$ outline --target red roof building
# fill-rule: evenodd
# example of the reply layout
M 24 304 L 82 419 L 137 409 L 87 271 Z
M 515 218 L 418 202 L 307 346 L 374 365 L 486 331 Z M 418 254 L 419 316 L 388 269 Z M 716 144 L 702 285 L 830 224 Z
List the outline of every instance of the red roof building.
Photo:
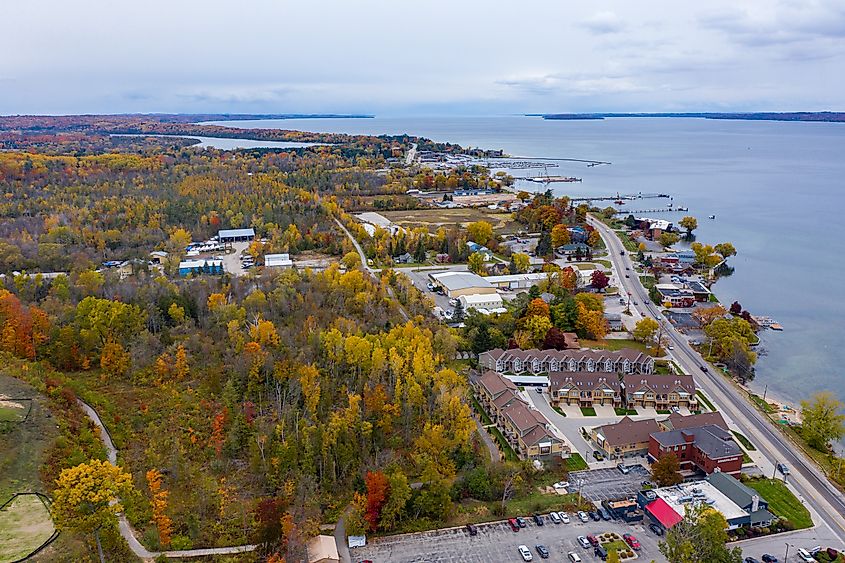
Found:
M 649 516 L 667 530 L 682 520 L 682 516 L 677 513 L 663 498 L 658 498 L 644 507 Z

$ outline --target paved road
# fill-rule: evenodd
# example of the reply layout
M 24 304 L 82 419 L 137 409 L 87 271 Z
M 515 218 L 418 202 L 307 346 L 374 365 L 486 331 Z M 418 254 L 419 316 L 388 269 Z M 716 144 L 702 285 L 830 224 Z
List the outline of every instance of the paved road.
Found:
M 159 556 L 163 555 L 168 558 L 181 558 L 204 557 L 216 555 L 228 555 L 254 551 L 259 546 L 255 545 L 247 545 L 219 548 L 206 548 L 187 550 L 152 552 L 146 549 L 137 538 L 137 533 L 131 526 L 124 514 L 119 513 L 119 530 L 122 536 L 126 541 L 133 553 L 138 557 L 146 561 L 151 561 Z M 113 464 L 117 464 L 117 450 L 98 413 L 89 405 L 77 398 L 78 404 L 99 430 L 100 436 L 106 446 L 108 461 Z
M 416 157 L 417 149 L 418 146 L 417 143 L 412 143 L 411 146 L 406 155 L 406 161 L 405 163 L 407 167 L 413 164 Z
M 665 333 L 674 346 L 673 357 L 678 364 L 689 373 L 695 374 L 697 383 L 736 425 L 772 463 L 784 462 L 791 467 L 790 483 L 806 506 L 816 513 L 816 522 L 820 520 L 829 525 L 835 537 L 839 537 L 839 547 L 845 544 L 845 499 L 840 491 L 833 487 L 819 469 L 774 428 L 772 423 L 751 405 L 726 378 L 707 367 L 705 372 L 700 368 L 707 365 L 683 336 L 669 322 L 663 322 Z M 632 262 L 628 253 L 620 254 L 625 248 L 612 229 L 590 216 L 588 222 L 599 231 L 609 251 L 609 257 L 617 271 L 622 288 L 636 299 L 638 305 L 632 307 L 638 316 L 647 316 L 663 321 L 659 309 L 653 305 L 634 270 Z M 626 267 L 631 269 L 631 278 L 625 278 Z

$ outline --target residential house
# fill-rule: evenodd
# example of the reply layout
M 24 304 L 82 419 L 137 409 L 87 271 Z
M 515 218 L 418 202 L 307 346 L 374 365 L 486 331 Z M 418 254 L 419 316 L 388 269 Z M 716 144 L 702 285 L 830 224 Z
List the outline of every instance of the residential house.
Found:
M 594 427 L 590 432 L 592 441 L 601 452 L 609 459 L 617 459 L 629 456 L 644 456 L 648 451 L 651 434 L 661 431 L 658 423 L 653 419 L 634 420 L 626 416 L 617 423 Z
M 680 430 L 693 427 L 712 425 L 718 426 L 727 432 L 729 430 L 727 424 L 722 416 L 719 412 L 709 412 L 689 415 L 683 415 L 679 413 L 673 413 L 667 418 L 659 422 L 662 430 Z
M 658 240 L 663 232 L 668 232 L 672 230 L 672 223 L 666 220 L 660 219 L 644 218 L 635 218 L 639 225 L 639 229 L 644 235 L 647 238 L 654 241 Z
M 692 307 L 696 300 L 693 291 L 679 286 L 675 284 L 656 284 L 656 290 L 660 293 L 664 305 L 668 307 Z
M 589 237 L 589 232 L 584 227 L 578 226 L 570 227 L 568 229 L 570 235 L 570 239 L 572 243 L 586 243 Z
M 623 398 L 627 408 L 653 408 L 659 410 L 668 410 L 681 407 L 696 411 L 698 407 L 694 379 L 692 375 L 651 375 L 627 375 L 623 377 L 622 385 L 624 390 Z
M 623 330 L 624 326 L 622 320 L 622 316 L 620 313 L 606 312 L 604 315 L 605 320 L 606 320 L 611 331 L 619 331 Z
M 579 371 L 577 372 L 551 372 L 549 376 L 549 389 L 551 401 L 557 406 L 565 404 L 583 407 L 591 407 L 597 405 L 604 405 L 616 407 L 621 407 L 622 403 L 619 378 L 616 373 L 602 372 Z
M 727 474 L 739 476 L 743 461 L 743 453 L 729 432 L 715 425 L 704 426 L 659 432 L 651 435 L 649 445 L 648 456 L 651 461 L 656 461 L 671 452 L 678 458 L 682 471 L 689 473 L 702 472 L 708 475 L 717 469 Z
M 472 383 L 478 402 L 487 413 L 519 456 L 525 459 L 547 459 L 568 457 L 570 453 L 569 447 L 551 432 L 548 420 L 538 411 L 529 406 L 519 395 L 518 386 L 496 372 L 488 371 L 473 379 Z
M 714 487 L 730 499 L 733 503 L 746 512 L 747 516 L 736 519 L 728 525 L 759 527 L 769 526 L 776 517 L 768 510 L 768 502 L 760 494 L 732 476 L 717 470 L 708 476 L 707 481 Z
M 414 259 L 411 254 L 406 252 L 406 253 L 400 255 L 393 258 L 393 261 L 398 264 L 406 264 L 413 263 Z
M 654 358 L 634 349 L 628 348 L 616 351 L 582 349 L 578 350 L 543 350 L 531 349 L 527 350 L 517 349 L 504 350 L 499 348 L 479 354 L 479 366 L 502 373 L 512 373 L 517 374 L 525 372 L 537 373 L 556 372 L 577 372 L 581 371 L 632 374 L 649 374 L 654 372 Z

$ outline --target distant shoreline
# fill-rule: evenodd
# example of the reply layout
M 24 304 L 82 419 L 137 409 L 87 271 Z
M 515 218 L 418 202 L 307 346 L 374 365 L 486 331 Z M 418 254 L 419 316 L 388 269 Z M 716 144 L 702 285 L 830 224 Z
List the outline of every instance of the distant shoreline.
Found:
M 636 117 L 653 118 L 693 118 L 727 120 L 772 121 L 809 122 L 845 122 L 845 112 L 835 112 L 825 111 L 823 112 L 669 112 L 647 113 L 572 113 L 550 114 L 523 114 L 530 117 L 541 117 L 546 120 L 602 120 L 608 118 L 632 118 Z

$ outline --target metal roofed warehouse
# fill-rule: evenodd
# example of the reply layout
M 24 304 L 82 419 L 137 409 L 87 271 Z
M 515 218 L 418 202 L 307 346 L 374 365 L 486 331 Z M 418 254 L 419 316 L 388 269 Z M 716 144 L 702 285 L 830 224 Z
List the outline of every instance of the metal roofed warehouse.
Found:
M 442 286 L 449 297 L 457 298 L 464 295 L 483 294 L 487 295 L 496 293 L 496 288 L 488 281 L 484 278 L 475 274 L 468 272 L 446 272 L 430 275 L 434 282 Z
M 223 243 L 242 241 L 252 241 L 255 237 L 255 232 L 253 228 L 244 228 L 242 229 L 236 229 L 220 230 L 218 233 L 218 240 Z

